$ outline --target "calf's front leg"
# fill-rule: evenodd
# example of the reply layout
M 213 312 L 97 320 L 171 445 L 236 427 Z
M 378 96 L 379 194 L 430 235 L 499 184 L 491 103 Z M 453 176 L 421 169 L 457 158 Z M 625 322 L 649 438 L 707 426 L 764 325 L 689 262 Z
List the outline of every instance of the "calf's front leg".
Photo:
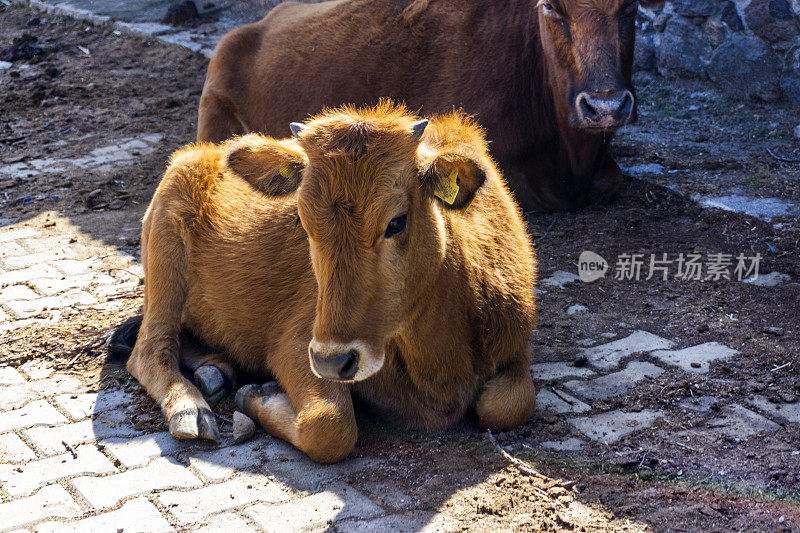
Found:
M 261 386 L 251 385 L 244 387 L 237 392 L 236 401 L 239 408 L 246 414 L 260 423 L 267 433 L 287 441 L 305 453 L 314 461 L 320 463 L 333 463 L 343 460 L 350 453 L 356 442 L 358 432 L 350 392 L 347 385 L 320 379 L 311 372 L 307 357 L 305 353 L 295 358 L 296 364 L 270 369 L 285 391 L 275 382 Z
M 145 268 L 145 289 L 143 321 L 132 354 L 127 363 L 127 368 L 160 406 L 168 422 L 171 435 L 181 439 L 201 438 L 211 440 L 219 440 L 219 432 L 213 413 L 200 392 L 179 370 L 179 336 L 181 328 L 181 320 L 187 292 L 185 248 L 177 228 L 164 214 L 157 211 L 145 217 L 142 241 L 143 252 L 142 257 Z

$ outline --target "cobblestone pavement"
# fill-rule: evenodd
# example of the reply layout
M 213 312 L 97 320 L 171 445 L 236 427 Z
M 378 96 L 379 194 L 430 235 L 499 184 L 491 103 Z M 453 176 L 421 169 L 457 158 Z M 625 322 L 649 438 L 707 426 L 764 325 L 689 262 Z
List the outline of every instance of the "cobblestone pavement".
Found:
M 136 386 L 99 388 L 67 373 L 55 372 L 39 358 L 17 368 L 0 367 L 0 469 L 2 530 L 26 529 L 36 531 L 96 531 L 125 525 L 139 531 L 167 531 L 176 529 L 266 531 L 337 528 L 343 531 L 400 527 L 407 530 L 458 530 L 458 522 L 444 513 L 422 516 L 402 514 L 404 495 L 375 497 L 341 480 L 344 475 L 380 469 L 385 459 L 361 455 L 329 468 L 315 465 L 288 445 L 261 434 L 253 441 L 233 446 L 229 432 L 220 447 L 175 441 L 166 432 L 138 428 L 141 393 Z M 656 409 L 596 411 L 592 403 L 615 397 L 674 368 L 693 375 L 708 372 L 709 365 L 739 356 L 737 351 L 715 342 L 675 349 L 678 342 L 640 330 L 619 338 L 612 333 L 584 342 L 575 360 L 586 362 L 580 366 L 559 362 L 537 362 L 530 369 L 539 386 L 539 410 L 564 416 L 577 433 L 542 443 L 542 447 L 565 453 L 578 452 L 591 441 L 609 445 L 630 434 L 646 430 L 667 413 Z M 104 244 L 92 243 L 61 221 L 57 230 L 35 229 L 19 223 L 0 228 L 0 331 L 11 335 L 15 329 L 32 323 L 52 324 L 86 308 L 113 310 L 120 301 L 117 297 L 137 290 L 141 270 L 135 258 Z M 685 400 L 685 408 L 701 417 L 712 413 L 713 436 L 743 438 L 780 431 L 782 423 L 800 423 L 798 403 L 780 406 L 758 395 L 747 405 L 721 402 L 709 396 Z M 567 281 L 561 272 L 541 285 L 555 291 Z

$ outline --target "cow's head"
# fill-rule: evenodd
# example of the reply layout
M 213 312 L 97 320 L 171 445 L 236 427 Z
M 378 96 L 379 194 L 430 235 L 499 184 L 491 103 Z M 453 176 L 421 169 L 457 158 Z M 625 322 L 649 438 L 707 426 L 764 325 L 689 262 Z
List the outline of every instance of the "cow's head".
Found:
M 405 109 L 383 103 L 375 108 L 357 111 L 347 108 L 318 116 L 303 124 L 291 124 L 296 140 L 292 143 L 253 136 L 243 137 L 229 155 L 230 168 L 268 195 L 296 194 L 299 220 L 308 236 L 311 262 L 318 286 L 313 337 L 308 348 L 311 368 L 318 377 L 342 381 L 360 381 L 381 370 L 388 341 L 400 333 L 430 292 L 448 290 L 437 285 L 446 248 L 446 210 L 460 218 L 487 177 L 495 173 L 481 131 L 468 120 L 456 114 L 433 120 L 430 125 L 409 115 Z
M 635 36 L 635 18 L 640 4 L 649 7 L 664 2 L 628 0 L 531 0 L 538 10 L 539 30 L 548 80 L 553 92 L 559 114 L 573 127 L 591 131 L 613 130 L 636 120 L 636 104 L 631 78 Z

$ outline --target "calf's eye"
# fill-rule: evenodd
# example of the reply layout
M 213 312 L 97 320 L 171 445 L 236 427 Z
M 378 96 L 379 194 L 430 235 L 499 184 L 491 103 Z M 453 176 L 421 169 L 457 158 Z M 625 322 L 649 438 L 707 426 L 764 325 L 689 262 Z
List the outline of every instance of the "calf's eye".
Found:
M 389 223 L 385 231 L 384 238 L 390 238 L 400 233 L 405 229 L 407 221 L 407 213 L 399 216 L 392 219 Z
M 542 0 L 539 4 L 542 8 L 544 14 L 548 16 L 556 18 L 560 18 L 560 14 L 554 6 L 549 2 Z

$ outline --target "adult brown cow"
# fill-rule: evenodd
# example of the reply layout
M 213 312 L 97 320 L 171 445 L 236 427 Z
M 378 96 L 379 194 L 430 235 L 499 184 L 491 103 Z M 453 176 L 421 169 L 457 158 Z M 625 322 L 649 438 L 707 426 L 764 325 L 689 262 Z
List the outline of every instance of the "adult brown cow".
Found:
M 211 60 L 199 109 L 198 140 L 219 142 L 235 134 L 258 132 L 282 136 L 289 121 L 341 103 L 369 104 L 386 95 L 425 113 L 439 113 L 459 107 L 476 117 L 487 131 L 493 152 L 523 207 L 550 210 L 574 209 L 588 200 L 611 199 L 622 186 L 622 173 L 607 151 L 614 131 L 636 118 L 636 103 L 630 77 L 634 45 L 634 21 L 639 2 L 630 0 L 338 0 L 316 4 L 282 3 L 260 22 L 235 29 L 221 40 Z
M 357 112 L 349 108 L 315 117 L 304 126 L 292 125 L 299 139 L 278 141 L 255 133 L 217 145 L 198 144 L 175 154 L 145 216 L 142 235 L 142 259 L 145 269 L 144 317 L 127 367 L 162 407 L 174 437 L 217 439 L 217 424 L 199 390 L 179 372 L 179 334 L 185 327 L 220 352 L 208 358 L 213 365 L 231 365 L 278 381 L 281 387 L 244 387 L 236 401 L 271 434 L 291 442 L 318 462 L 333 462 L 348 455 L 358 435 L 350 392 L 396 423 L 423 428 L 439 428 L 454 423 L 473 407 L 482 426 L 500 429 L 527 422 L 536 405 L 528 340 L 534 324 L 535 257 L 521 214 L 489 155 L 481 130 L 458 113 L 416 123 L 406 110 L 386 104 Z

